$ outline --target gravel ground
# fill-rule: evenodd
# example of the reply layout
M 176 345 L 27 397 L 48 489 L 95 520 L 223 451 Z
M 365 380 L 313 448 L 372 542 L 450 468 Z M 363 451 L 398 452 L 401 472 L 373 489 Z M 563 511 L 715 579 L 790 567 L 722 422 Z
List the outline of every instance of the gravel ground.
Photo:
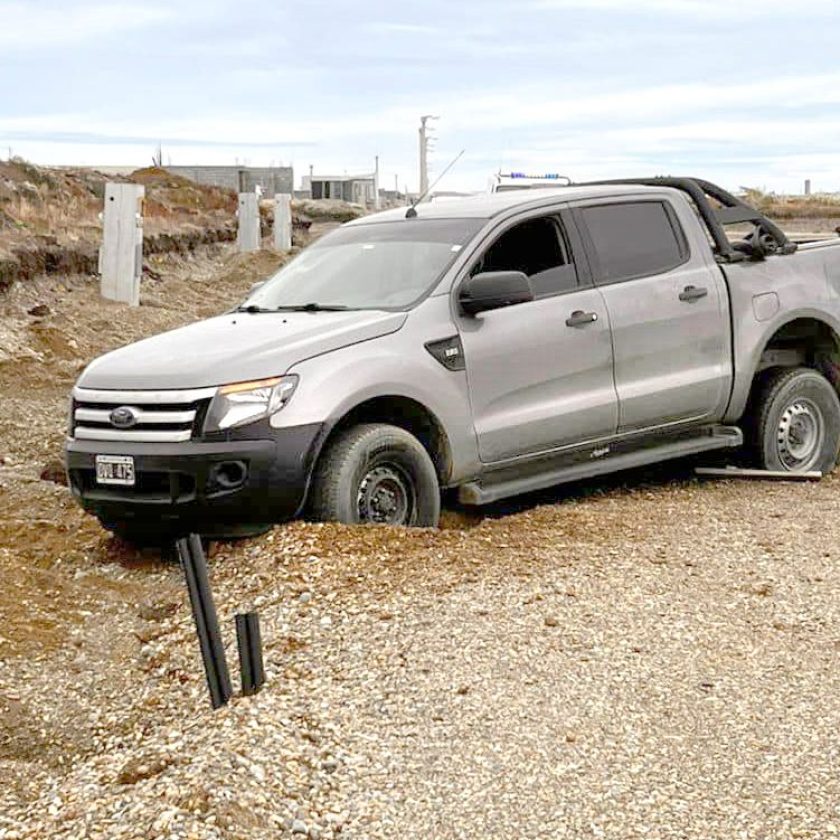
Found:
M 468 838 L 840 838 L 840 553 L 836 515 L 840 475 L 814 485 L 697 482 L 684 464 L 538 495 L 480 512 L 448 510 L 441 530 L 421 531 L 291 523 L 257 539 L 211 546 L 212 579 L 232 669 L 236 670 L 232 613 L 255 607 L 261 613 L 268 681 L 263 693 L 211 712 L 180 570 L 153 553 L 139 553 L 109 537 L 77 510 L 63 487 L 37 479 L 40 461 L 60 437 L 64 386 L 27 380 L 14 387 L 7 368 L 2 403 L 32 423 L 5 421 L 0 484 L 0 840 L 31 838 Z

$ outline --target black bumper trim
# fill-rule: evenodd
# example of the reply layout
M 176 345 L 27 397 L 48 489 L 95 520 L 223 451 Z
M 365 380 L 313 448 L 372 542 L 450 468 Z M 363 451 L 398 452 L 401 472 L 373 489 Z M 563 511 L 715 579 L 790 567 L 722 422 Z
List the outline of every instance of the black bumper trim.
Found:
M 251 437 L 255 430 L 249 430 L 243 438 L 214 441 L 196 440 L 179 443 L 128 443 L 113 441 L 68 440 L 64 448 L 71 489 L 84 508 L 108 523 L 174 523 L 205 532 L 215 526 L 276 523 L 295 517 L 303 507 L 310 476 L 325 430 L 324 423 L 277 429 L 264 424 L 258 438 Z M 97 485 L 95 479 L 95 455 L 132 455 L 135 460 L 136 487 Z M 213 470 L 221 464 L 233 462 L 245 465 L 243 483 L 233 488 L 220 485 Z

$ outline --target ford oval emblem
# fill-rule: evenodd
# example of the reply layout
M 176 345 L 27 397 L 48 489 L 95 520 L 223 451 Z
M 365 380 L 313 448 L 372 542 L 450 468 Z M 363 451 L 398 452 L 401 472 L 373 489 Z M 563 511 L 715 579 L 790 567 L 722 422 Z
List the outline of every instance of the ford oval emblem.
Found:
M 119 429 L 129 429 L 136 425 L 138 421 L 138 416 L 133 408 L 126 406 L 121 406 L 111 411 L 109 418 L 112 426 Z

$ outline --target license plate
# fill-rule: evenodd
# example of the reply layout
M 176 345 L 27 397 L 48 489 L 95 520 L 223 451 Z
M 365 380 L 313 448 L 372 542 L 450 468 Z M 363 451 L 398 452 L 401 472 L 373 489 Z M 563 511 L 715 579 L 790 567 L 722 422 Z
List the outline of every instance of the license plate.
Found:
M 95 459 L 96 475 L 97 484 L 135 486 L 135 481 L 134 457 L 130 456 L 117 456 L 97 455 Z

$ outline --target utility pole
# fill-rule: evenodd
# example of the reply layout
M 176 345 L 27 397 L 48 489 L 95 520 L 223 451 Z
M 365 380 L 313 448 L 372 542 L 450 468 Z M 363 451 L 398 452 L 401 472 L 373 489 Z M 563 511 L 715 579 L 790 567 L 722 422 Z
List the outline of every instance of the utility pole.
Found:
M 419 153 L 420 175 L 419 195 L 424 195 L 428 189 L 428 168 L 427 164 L 430 136 L 428 132 L 427 123 L 430 120 L 436 120 L 440 118 L 433 115 L 424 115 L 420 117 L 421 123 L 419 130 Z
M 374 184 L 374 209 L 379 210 L 380 208 L 379 185 L 379 157 L 377 154 L 375 157 Z

